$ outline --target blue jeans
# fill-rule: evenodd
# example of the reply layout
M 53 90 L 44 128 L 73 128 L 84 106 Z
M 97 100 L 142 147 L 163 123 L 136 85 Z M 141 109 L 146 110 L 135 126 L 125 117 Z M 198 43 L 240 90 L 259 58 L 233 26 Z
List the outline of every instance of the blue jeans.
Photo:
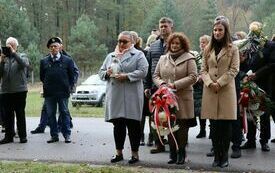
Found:
M 62 133 L 64 137 L 69 136 L 71 135 L 70 122 L 70 114 L 68 108 L 68 98 L 61 98 L 53 96 L 51 97 L 45 97 L 45 104 L 47 108 L 48 117 L 49 119 L 50 131 L 51 137 L 55 138 L 58 137 L 58 125 L 56 117 L 57 104 L 58 106 L 59 110 L 59 114 L 61 121 L 61 125 L 60 123 L 61 129 L 61 133 Z

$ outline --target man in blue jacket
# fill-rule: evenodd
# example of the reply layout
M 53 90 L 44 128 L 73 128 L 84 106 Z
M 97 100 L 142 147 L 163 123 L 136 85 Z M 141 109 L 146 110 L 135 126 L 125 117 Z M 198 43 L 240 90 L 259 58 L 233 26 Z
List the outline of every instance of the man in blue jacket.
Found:
M 68 108 L 68 100 L 70 95 L 70 91 L 73 87 L 75 83 L 74 76 L 74 63 L 72 59 L 65 55 L 60 53 L 61 45 L 61 41 L 58 37 L 53 37 L 48 41 L 47 46 L 50 50 L 50 54 L 43 58 L 40 62 L 40 79 L 43 84 L 43 90 L 47 111 L 49 118 L 50 129 L 51 139 L 46 142 L 51 143 L 59 141 L 58 132 L 58 126 L 56 118 L 56 110 L 58 104 L 59 110 L 59 115 L 61 119 L 61 132 L 65 139 L 65 143 L 70 143 L 71 141 L 70 134 L 71 136 L 70 121 L 70 116 Z

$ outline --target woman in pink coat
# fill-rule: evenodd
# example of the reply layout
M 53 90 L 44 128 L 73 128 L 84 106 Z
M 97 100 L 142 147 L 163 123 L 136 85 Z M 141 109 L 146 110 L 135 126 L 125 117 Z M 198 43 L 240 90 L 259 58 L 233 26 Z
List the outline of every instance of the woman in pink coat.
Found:
M 176 164 L 185 164 L 185 148 L 187 143 L 189 126 L 188 124 L 188 120 L 194 118 L 193 88 L 192 85 L 196 82 L 197 78 L 197 71 L 195 59 L 193 55 L 189 53 L 189 41 L 187 37 L 182 33 L 174 33 L 169 36 L 167 44 L 167 53 L 160 57 L 153 78 L 154 82 L 158 87 L 164 84 L 171 88 L 176 90 L 175 94 L 176 94 L 179 106 L 179 110 L 176 114 L 176 122 L 179 126 L 179 130 L 173 133 L 178 144 L 179 149 L 180 150 L 176 151 L 176 146 L 171 134 L 168 135 L 168 138 L 170 150 L 170 159 L 168 162 L 168 164 L 178 163 Z
M 235 81 L 234 79 L 239 70 L 239 57 L 238 48 L 232 44 L 228 23 L 224 20 L 217 20 L 213 26 L 213 30 L 210 42 L 204 52 L 204 56 L 201 73 L 204 84 L 202 100 L 202 110 L 201 115 L 203 119 L 210 119 L 210 132 L 212 135 L 212 140 L 214 152 L 214 161 L 212 166 L 227 167 L 228 165 L 228 152 L 231 135 L 231 120 L 236 120 L 237 116 L 237 101 L 236 96 Z

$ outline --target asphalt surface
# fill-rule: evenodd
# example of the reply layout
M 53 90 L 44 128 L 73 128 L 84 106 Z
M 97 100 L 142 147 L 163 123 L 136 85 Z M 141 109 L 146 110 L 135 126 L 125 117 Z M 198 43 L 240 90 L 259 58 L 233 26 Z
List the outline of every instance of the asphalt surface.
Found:
M 36 127 L 39 121 L 39 118 L 27 118 L 28 143 L 24 144 L 20 144 L 18 138 L 15 138 L 14 143 L 1 145 L 0 148 L 0 160 L 7 160 L 42 161 L 51 162 L 84 163 L 99 165 L 114 165 L 110 163 L 111 156 L 115 153 L 115 149 L 112 131 L 112 124 L 104 122 L 103 118 L 73 118 L 74 127 L 72 130 L 72 143 L 68 144 L 64 143 L 64 138 L 60 135 L 60 141 L 49 145 L 46 141 L 50 138 L 49 129 L 48 127 L 44 134 L 30 134 L 30 131 Z M 195 137 L 199 131 L 199 126 L 191 128 L 189 132 L 189 140 L 187 150 L 187 163 L 183 165 L 168 165 L 167 162 L 169 158 L 168 146 L 166 146 L 166 152 L 157 154 L 150 154 L 150 150 L 153 147 L 141 146 L 140 149 L 140 162 L 134 165 L 136 166 L 149 167 L 153 168 L 186 169 L 205 171 L 239 172 L 275 172 L 275 143 L 269 143 L 271 150 L 270 152 L 262 152 L 259 142 L 257 140 L 257 149 L 242 150 L 242 157 L 238 159 L 229 159 L 230 165 L 226 168 L 212 168 L 211 164 L 214 158 L 206 157 L 206 153 L 210 150 L 211 147 L 209 138 L 197 139 Z M 127 160 L 130 156 L 129 141 L 127 137 L 124 152 L 124 161 L 117 164 L 123 166 L 128 166 Z M 272 120 L 271 127 L 272 138 L 275 138 L 275 126 Z M 147 140 L 148 129 L 146 126 L 146 138 Z M 0 137 L 3 138 L 3 134 L 0 132 Z M 259 138 L 259 132 L 257 132 L 257 138 Z M 207 129 L 207 133 L 209 133 L 209 129 Z

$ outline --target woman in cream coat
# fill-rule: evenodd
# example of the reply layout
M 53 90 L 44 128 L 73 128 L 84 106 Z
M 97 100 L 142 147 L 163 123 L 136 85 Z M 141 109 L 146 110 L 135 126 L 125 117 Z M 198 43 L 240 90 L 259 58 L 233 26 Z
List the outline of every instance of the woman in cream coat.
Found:
M 180 128 L 178 131 L 174 132 L 179 148 L 178 152 L 176 151 L 176 147 L 171 135 L 172 134 L 168 135 L 169 144 L 170 148 L 170 159 L 167 163 L 171 164 L 175 163 L 180 164 L 185 164 L 185 147 L 187 143 L 189 127 L 187 121 L 189 119 L 194 118 L 193 88 L 192 85 L 196 82 L 197 78 L 197 70 L 196 66 L 195 57 L 189 53 L 189 41 L 187 37 L 182 33 L 174 33 L 169 36 L 167 46 L 167 52 L 165 55 L 161 56 L 156 68 L 153 78 L 155 83 L 158 87 L 164 84 L 171 88 L 176 90 L 176 95 L 178 98 L 179 110 L 176 114 L 177 122 Z
M 237 117 L 237 103 L 235 85 L 234 79 L 239 70 L 239 57 L 238 48 L 231 43 L 230 33 L 228 23 L 222 19 L 214 23 L 211 40 L 204 53 L 204 58 L 201 71 L 204 84 L 202 100 L 202 109 L 201 116 L 205 119 L 210 119 L 210 129 L 212 136 L 212 140 L 214 152 L 214 161 L 212 165 L 214 167 L 218 166 L 223 167 L 228 167 L 228 152 L 231 135 L 231 120 L 235 120 Z

